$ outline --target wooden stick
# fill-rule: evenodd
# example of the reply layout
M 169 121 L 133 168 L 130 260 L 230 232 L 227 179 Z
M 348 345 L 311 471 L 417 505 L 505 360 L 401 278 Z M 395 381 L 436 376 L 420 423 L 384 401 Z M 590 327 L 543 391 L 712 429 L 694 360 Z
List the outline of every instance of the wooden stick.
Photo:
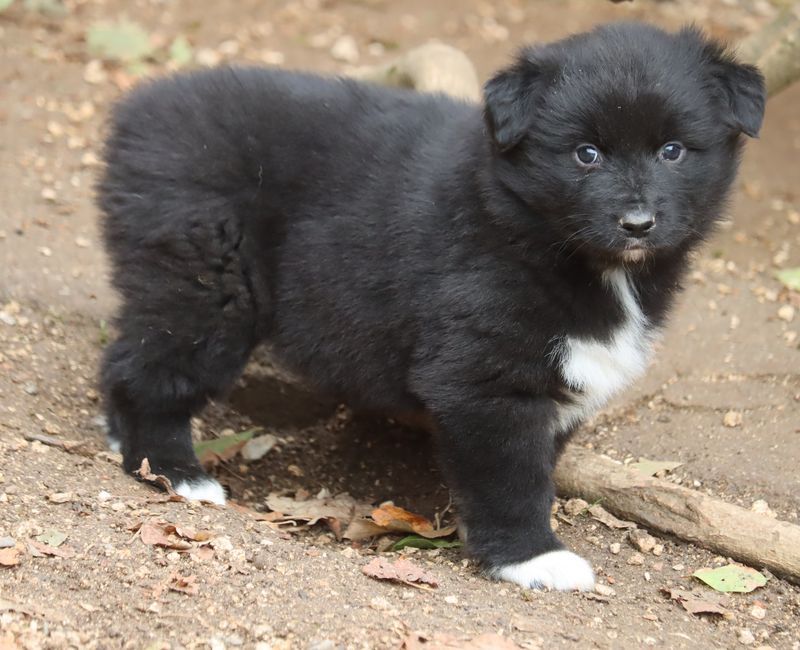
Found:
M 649 477 L 635 470 L 577 447 L 568 446 L 559 462 L 555 475 L 556 486 L 560 496 L 581 497 L 589 501 L 600 500 L 605 508 L 620 517 L 636 521 L 652 529 L 673 535 L 755 567 L 765 567 L 777 574 L 800 580 L 800 526 L 777 520 L 666 481 Z
M 765 76 L 768 95 L 772 96 L 778 93 L 800 78 L 800 2 L 793 2 L 784 8 L 773 21 L 741 42 L 738 49 L 741 59 L 757 65 Z
M 351 72 L 352 76 L 359 79 L 394 86 L 410 88 L 422 92 L 443 92 L 455 97 L 475 102 L 480 101 L 481 88 L 474 65 L 463 51 L 445 44 L 432 42 L 410 50 L 400 57 L 386 64 L 359 68 Z

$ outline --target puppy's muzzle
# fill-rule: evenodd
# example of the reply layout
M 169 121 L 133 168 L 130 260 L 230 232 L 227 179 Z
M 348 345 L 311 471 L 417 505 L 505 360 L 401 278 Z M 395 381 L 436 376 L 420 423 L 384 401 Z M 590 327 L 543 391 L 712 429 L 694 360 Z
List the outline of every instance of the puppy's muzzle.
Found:
M 641 210 L 635 210 L 625 214 L 619 221 L 619 225 L 625 232 L 626 236 L 634 238 L 640 238 L 645 237 L 655 226 L 656 222 L 654 213 Z

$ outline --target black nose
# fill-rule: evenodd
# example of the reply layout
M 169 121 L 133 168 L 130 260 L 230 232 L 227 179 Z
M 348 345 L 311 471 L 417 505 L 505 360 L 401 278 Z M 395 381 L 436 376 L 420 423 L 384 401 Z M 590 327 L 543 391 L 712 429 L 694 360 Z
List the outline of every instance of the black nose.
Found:
M 619 224 L 626 232 L 630 237 L 642 237 L 655 226 L 655 219 L 652 213 L 637 210 L 627 213 L 620 219 Z

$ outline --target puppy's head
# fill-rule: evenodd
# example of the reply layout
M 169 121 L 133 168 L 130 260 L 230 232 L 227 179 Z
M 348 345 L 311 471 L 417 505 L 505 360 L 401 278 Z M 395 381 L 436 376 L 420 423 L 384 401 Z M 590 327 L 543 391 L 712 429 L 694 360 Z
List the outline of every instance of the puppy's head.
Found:
M 764 115 L 765 93 L 763 78 L 755 67 L 738 63 L 726 49 L 691 27 L 673 35 L 640 23 L 613 24 L 548 45 L 523 51 L 515 63 L 490 80 L 485 87 L 485 116 L 497 178 L 530 208 L 531 229 L 547 228 L 565 250 L 580 251 L 609 263 L 632 263 L 669 251 L 685 249 L 704 237 L 720 214 L 735 174 L 743 135 L 757 136 Z

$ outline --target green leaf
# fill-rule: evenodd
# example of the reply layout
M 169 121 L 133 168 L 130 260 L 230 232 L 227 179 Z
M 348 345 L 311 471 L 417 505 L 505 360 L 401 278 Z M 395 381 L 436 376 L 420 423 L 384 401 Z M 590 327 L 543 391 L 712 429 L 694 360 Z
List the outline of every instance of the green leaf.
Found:
M 795 291 L 800 291 L 800 267 L 794 267 L 780 270 L 775 273 L 776 277 L 789 289 Z
M 233 457 L 245 443 L 253 437 L 260 429 L 254 428 L 240 433 L 222 437 L 211 440 L 199 442 L 194 445 L 194 449 L 197 456 L 201 463 L 205 463 L 212 459 L 221 460 L 227 460 Z
M 7 9 L 13 4 L 14 0 L 0 0 L 0 13 L 1 13 Z
M 396 542 L 391 548 L 392 551 L 397 551 L 407 547 L 410 547 L 429 550 L 443 548 L 459 548 L 463 546 L 463 543 L 457 539 L 450 540 L 441 538 L 431 539 L 416 535 L 409 535 Z
M 192 61 L 193 51 L 191 46 L 185 36 L 179 35 L 173 41 L 169 49 L 169 60 L 179 68 L 188 64 Z
M 683 464 L 675 461 L 663 461 L 649 460 L 644 458 L 640 458 L 639 462 L 632 463 L 628 466 L 648 476 L 654 476 L 660 472 L 670 472 Z
M 721 592 L 730 592 L 747 593 L 765 585 L 767 580 L 761 573 L 752 568 L 736 564 L 731 564 L 714 569 L 705 568 L 695 571 L 692 575 L 700 580 L 715 590 Z
M 62 16 L 68 13 L 66 8 L 60 0 L 24 0 L 23 5 L 26 10 L 54 16 Z
M 52 547 L 58 547 L 67 539 L 67 535 L 64 533 L 54 529 L 49 529 L 36 537 L 36 540 Z
M 87 36 L 87 43 L 89 52 L 92 56 L 106 60 L 128 63 L 140 61 L 153 53 L 153 48 L 149 36 L 139 24 L 126 21 L 121 21 L 116 23 L 96 23 L 90 27 Z

